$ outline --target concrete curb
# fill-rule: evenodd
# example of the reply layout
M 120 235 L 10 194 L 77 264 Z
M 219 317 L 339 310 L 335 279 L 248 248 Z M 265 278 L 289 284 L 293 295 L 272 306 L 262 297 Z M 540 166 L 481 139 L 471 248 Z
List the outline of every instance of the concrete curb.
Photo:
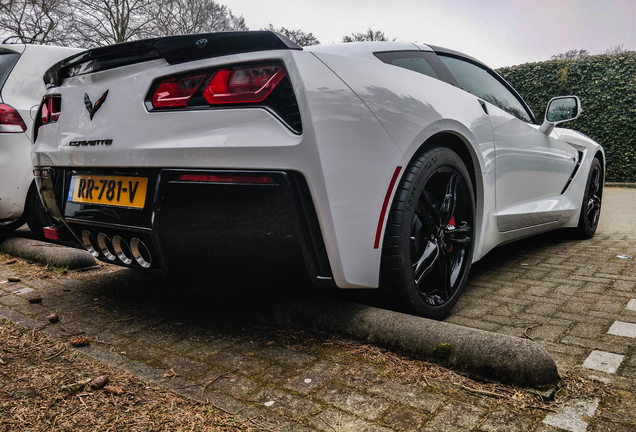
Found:
M 85 251 L 25 238 L 15 237 L 5 240 L 0 246 L 0 250 L 5 253 L 21 258 L 37 262 L 55 267 L 65 267 L 71 270 L 90 267 L 97 265 L 95 259 L 89 252 Z
M 479 379 L 532 387 L 552 384 L 560 379 L 556 364 L 547 351 L 532 341 L 505 335 L 422 318 L 377 308 L 314 296 L 298 298 L 287 298 L 276 304 L 275 319 L 281 324 L 316 328 L 349 336 L 353 338 L 407 353 L 412 356 L 448 365 Z

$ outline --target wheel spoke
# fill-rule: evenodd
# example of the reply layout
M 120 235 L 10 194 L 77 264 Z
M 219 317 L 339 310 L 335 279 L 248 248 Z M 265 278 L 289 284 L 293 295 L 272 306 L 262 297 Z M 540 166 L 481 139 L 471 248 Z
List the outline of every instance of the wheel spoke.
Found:
M 436 242 L 432 242 L 428 241 L 426 245 L 421 257 L 412 266 L 415 282 L 419 287 L 422 280 L 429 275 L 438 259 L 440 253 L 440 249 Z
M 452 218 L 455 211 L 456 201 L 456 195 L 458 183 L 460 178 L 458 174 L 452 173 L 446 187 L 446 193 L 439 211 L 441 226 L 447 226 L 450 222 Z
M 451 298 L 452 294 L 452 283 L 451 279 L 452 273 L 452 258 L 451 254 L 447 251 L 445 247 L 441 247 L 442 251 L 440 259 L 438 260 L 439 264 L 439 269 L 441 273 L 443 281 L 442 280 L 443 285 L 438 291 L 439 296 L 445 301 Z
M 420 195 L 418 202 L 418 205 L 416 213 L 422 220 L 423 224 L 427 226 L 426 227 L 429 233 L 436 233 L 441 223 L 440 215 L 435 207 L 431 202 L 428 197 L 424 190 Z

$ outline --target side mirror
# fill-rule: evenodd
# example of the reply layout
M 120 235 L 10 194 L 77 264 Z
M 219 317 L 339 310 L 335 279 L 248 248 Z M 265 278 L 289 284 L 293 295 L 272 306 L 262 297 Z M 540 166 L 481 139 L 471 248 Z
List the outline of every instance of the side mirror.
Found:
M 581 103 L 577 96 L 563 96 L 551 99 L 546 109 L 545 119 L 539 130 L 543 133 L 549 136 L 556 125 L 560 123 L 576 119 L 580 114 L 582 112 Z

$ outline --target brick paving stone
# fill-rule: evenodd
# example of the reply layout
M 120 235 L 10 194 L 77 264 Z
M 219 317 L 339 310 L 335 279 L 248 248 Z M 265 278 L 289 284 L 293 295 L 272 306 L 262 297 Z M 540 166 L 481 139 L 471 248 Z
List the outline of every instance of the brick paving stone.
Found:
M 169 354 L 165 351 L 153 346 L 145 344 L 143 341 L 127 340 L 121 348 L 124 353 L 131 358 L 145 362 L 150 365 L 158 368 L 163 365 L 163 361 Z
M 188 353 L 189 356 L 198 360 L 205 361 L 209 360 L 212 357 L 219 353 L 219 352 L 232 345 L 232 341 L 228 338 L 220 337 L 206 342 L 198 348 Z M 176 343 L 181 342 L 177 341 Z
M 603 351 L 614 352 L 620 354 L 626 354 L 628 347 L 619 343 L 616 339 L 612 339 L 606 335 L 601 335 L 594 339 L 589 339 L 572 336 L 566 336 L 560 341 L 565 344 L 579 346 L 595 350 L 595 349 Z
M 559 325 L 555 325 L 548 323 L 543 323 L 542 325 L 528 330 L 526 333 L 530 336 L 534 338 L 554 342 L 556 342 L 562 339 L 568 331 L 568 327 Z
M 224 373 L 218 374 L 219 370 L 215 370 L 214 374 L 210 374 L 200 380 L 201 382 L 205 384 L 213 380 L 208 386 L 214 389 L 225 393 L 231 396 L 244 399 L 264 386 L 255 381 L 242 376 L 230 373 Z
M 326 361 L 323 360 L 304 370 L 297 375 L 287 381 L 284 385 L 285 388 L 306 396 L 316 389 L 324 385 L 328 382 L 333 380 L 336 372 L 340 371 L 339 365 L 332 362 Z
M 297 370 L 289 367 L 276 364 L 272 364 L 257 375 L 255 376 L 258 380 L 280 386 L 293 377 L 297 374 Z
M 278 414 L 286 417 L 290 419 L 297 419 L 306 418 L 317 413 L 322 409 L 320 405 L 302 397 L 270 387 L 266 387 L 254 396 L 253 399 L 262 406 Z
M 390 403 L 379 397 L 372 395 L 365 394 L 355 391 L 343 386 L 332 385 L 328 385 L 320 389 L 315 397 L 336 407 L 362 417 L 368 420 L 376 420 L 385 410 L 389 408 Z
M 369 390 L 369 392 L 414 408 L 430 413 L 435 412 L 441 404 L 445 402 L 446 398 L 436 393 L 430 392 L 422 388 L 411 385 L 407 385 L 392 381 L 385 381 L 372 386 Z
M 426 432 L 464 432 L 475 428 L 487 414 L 485 411 L 469 405 L 454 403 L 449 403 L 443 407 L 441 411 L 429 422 L 426 425 L 422 430 Z
M 268 361 L 262 359 L 250 357 L 238 353 L 227 351 L 223 351 L 213 357 L 209 358 L 209 362 L 224 368 L 228 370 L 237 371 L 246 375 L 255 375 L 269 365 Z
M 316 432 L 316 429 L 308 426 L 302 425 L 297 422 L 293 422 L 273 414 L 269 411 L 251 405 L 240 411 L 235 415 L 235 418 L 240 421 L 249 421 L 250 426 L 257 426 L 259 431 L 293 432 Z
M 623 361 L 625 356 L 613 353 L 594 350 L 587 358 L 583 364 L 583 367 L 603 372 L 615 374 Z
M 273 361 L 279 363 L 287 365 L 292 367 L 299 368 L 306 366 L 312 362 L 316 361 L 316 357 L 311 355 L 291 350 L 282 346 L 274 345 L 269 345 L 259 352 L 259 356 Z
M 488 432 L 528 432 L 533 430 L 533 423 L 536 423 L 531 419 L 520 417 L 513 411 L 504 406 L 502 406 L 497 408 L 490 413 L 485 421 L 480 425 L 479 429 Z
M 607 332 L 608 334 L 613 335 L 631 338 L 636 338 L 636 324 L 618 321 L 615 321 L 612 325 Z
M 329 408 L 313 418 L 310 424 L 315 428 L 321 431 L 325 431 L 332 432 L 336 431 L 343 432 L 390 432 L 391 429 L 369 422 L 332 408 Z
M 162 366 L 164 369 L 173 370 L 178 374 L 186 378 L 193 378 L 203 374 L 211 368 L 206 363 L 200 362 L 185 358 L 179 355 L 171 355 L 163 360 Z
M 407 432 L 415 432 L 419 430 L 424 423 L 430 417 L 410 409 L 403 407 L 396 407 L 389 412 L 382 420 L 382 423 L 394 431 Z
M 337 377 L 338 383 L 360 390 L 366 390 L 371 386 L 383 379 L 382 375 L 383 369 L 378 366 L 358 363 L 346 368 L 342 367 Z
M 574 324 L 569 331 L 568 334 L 574 336 L 584 338 L 592 339 L 599 335 L 607 332 L 607 326 L 599 324 L 595 324 L 584 322 L 580 322 Z

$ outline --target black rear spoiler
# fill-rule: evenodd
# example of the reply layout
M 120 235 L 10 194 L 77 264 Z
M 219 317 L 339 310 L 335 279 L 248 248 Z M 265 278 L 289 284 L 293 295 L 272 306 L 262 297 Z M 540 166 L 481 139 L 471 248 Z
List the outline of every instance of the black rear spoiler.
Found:
M 57 63 L 47 70 L 43 78 L 46 85 L 59 86 L 64 79 L 68 77 L 110 69 L 123 66 L 162 58 L 171 64 L 242 53 L 283 49 L 302 50 L 302 48 L 284 36 L 271 31 L 238 31 L 236 32 L 222 32 L 163 37 L 122 43 L 91 49 L 65 59 Z

